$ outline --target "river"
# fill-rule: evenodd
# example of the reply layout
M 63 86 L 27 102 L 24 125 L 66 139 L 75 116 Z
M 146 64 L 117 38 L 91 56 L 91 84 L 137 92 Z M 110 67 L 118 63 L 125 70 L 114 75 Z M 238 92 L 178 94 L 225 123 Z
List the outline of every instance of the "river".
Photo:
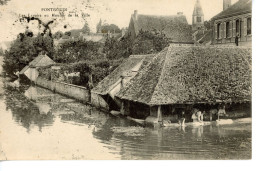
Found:
M 4 160 L 55 159 L 158 159 L 244 159 L 251 159 L 251 119 L 249 118 L 235 120 L 233 124 L 221 125 L 212 124 L 203 126 L 169 127 L 157 128 L 145 127 L 123 117 L 116 117 L 91 107 L 78 102 L 74 100 L 39 87 L 25 84 L 18 90 L 11 87 L 5 86 L 5 79 L 0 77 L 0 159 Z

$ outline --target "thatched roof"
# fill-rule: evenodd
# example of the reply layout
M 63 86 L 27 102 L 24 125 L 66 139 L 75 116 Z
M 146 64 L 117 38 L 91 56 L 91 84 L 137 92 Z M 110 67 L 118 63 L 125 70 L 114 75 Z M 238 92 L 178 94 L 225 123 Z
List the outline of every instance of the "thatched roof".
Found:
M 251 101 L 251 48 L 239 47 L 227 47 L 205 46 L 182 46 L 172 45 L 154 57 L 151 63 L 141 70 L 139 72 L 129 83 L 127 87 L 123 88 L 116 96 L 122 99 L 143 103 L 151 106 L 156 105 L 173 104 L 209 103 Z
M 190 25 L 188 23 L 185 15 L 181 15 L 181 14 L 177 15 L 167 16 L 163 16 L 145 15 L 139 14 L 136 19 L 133 14 L 131 18 L 130 24 L 133 23 L 134 29 L 137 36 L 140 30 L 145 31 L 155 31 L 163 32 L 172 42 L 185 43 L 193 43 L 192 36 L 192 29 Z
M 106 77 L 100 82 L 99 82 L 97 86 L 90 91 L 101 95 L 106 95 L 109 91 L 112 85 L 114 85 L 117 81 L 121 79 L 121 76 L 125 76 L 130 71 L 135 68 L 135 66 L 141 63 L 140 69 L 141 69 L 146 65 L 148 64 L 151 59 L 156 55 L 155 54 L 151 54 L 147 55 L 132 55 L 128 58 L 120 65 L 110 74 Z
M 214 17 L 213 16 L 212 20 L 234 16 L 246 13 L 251 13 L 252 11 L 252 0 L 240 0 L 225 10 L 221 12 Z

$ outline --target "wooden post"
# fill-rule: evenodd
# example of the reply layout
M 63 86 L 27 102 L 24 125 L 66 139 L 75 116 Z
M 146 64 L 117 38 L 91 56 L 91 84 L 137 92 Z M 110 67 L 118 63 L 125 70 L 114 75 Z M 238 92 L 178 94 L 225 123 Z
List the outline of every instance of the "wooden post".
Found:
M 123 115 L 125 115 L 125 108 L 124 101 L 123 100 L 121 104 L 120 113 Z
M 162 116 L 161 105 L 159 105 L 158 108 L 157 114 L 158 122 L 162 122 Z

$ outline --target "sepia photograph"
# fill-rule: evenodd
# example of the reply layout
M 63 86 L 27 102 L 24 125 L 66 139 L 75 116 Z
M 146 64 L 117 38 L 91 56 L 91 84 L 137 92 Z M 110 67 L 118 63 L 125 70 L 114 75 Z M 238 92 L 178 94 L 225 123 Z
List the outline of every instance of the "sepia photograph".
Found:
M 0 161 L 21 160 L 252 160 L 252 0 L 86 0 L 0 0 Z

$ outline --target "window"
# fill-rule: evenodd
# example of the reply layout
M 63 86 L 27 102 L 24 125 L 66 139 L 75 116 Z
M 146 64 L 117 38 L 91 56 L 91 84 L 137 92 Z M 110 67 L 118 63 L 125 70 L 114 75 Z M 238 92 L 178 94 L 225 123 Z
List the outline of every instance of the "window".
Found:
M 251 17 L 249 18 L 247 18 L 247 35 L 251 35 Z
M 226 38 L 229 38 L 230 36 L 230 22 L 226 22 Z
M 220 23 L 218 23 L 217 26 L 217 38 L 220 38 Z
M 201 17 L 197 17 L 197 22 L 201 22 Z
M 240 31 L 241 27 L 241 23 L 239 19 L 237 20 L 236 21 L 236 36 L 237 34 L 239 38 L 241 36 L 240 32 L 241 34 L 241 29 Z

